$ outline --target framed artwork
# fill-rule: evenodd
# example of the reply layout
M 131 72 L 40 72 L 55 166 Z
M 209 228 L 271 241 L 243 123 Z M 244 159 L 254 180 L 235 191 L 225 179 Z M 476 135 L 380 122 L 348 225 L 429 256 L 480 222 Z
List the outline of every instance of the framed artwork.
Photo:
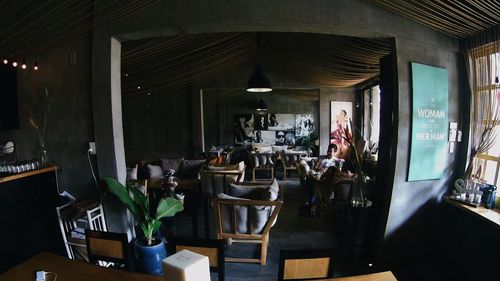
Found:
M 330 101 L 330 143 L 339 145 L 340 144 L 345 144 L 346 140 L 341 136 L 349 137 L 352 131 L 350 127 L 350 121 L 352 118 L 353 107 L 352 102 L 336 101 Z
M 260 134 L 257 132 L 260 132 L 261 137 L 262 141 L 261 143 L 265 144 L 274 145 L 276 142 L 276 132 L 274 131 L 256 131 L 255 133 L 256 135 Z
M 408 173 L 408 181 L 439 179 L 442 177 L 447 164 L 448 150 L 448 73 L 446 69 L 417 63 L 411 63 L 412 85 L 412 118 L 410 159 Z
M 246 141 L 250 141 L 253 139 L 254 135 L 254 125 L 253 114 L 235 114 L 234 117 L 233 128 L 234 126 L 234 133 L 235 141 L 238 142 Z
M 284 131 L 285 130 L 289 131 L 290 130 L 294 130 L 295 126 L 295 115 L 293 114 L 280 114 L 272 113 L 268 115 L 268 130 L 280 131 L 280 130 Z
M 295 133 L 296 137 L 301 137 L 308 136 L 314 132 L 315 130 L 315 122 L 313 114 L 298 114 L 296 115 L 295 128 Z
M 276 141 L 275 144 L 278 145 L 285 145 L 285 131 L 281 131 L 283 130 L 279 131 L 275 131 L 275 137 Z
M 268 130 L 268 120 L 269 122 L 268 115 L 266 114 L 254 114 L 254 129 L 257 130 Z

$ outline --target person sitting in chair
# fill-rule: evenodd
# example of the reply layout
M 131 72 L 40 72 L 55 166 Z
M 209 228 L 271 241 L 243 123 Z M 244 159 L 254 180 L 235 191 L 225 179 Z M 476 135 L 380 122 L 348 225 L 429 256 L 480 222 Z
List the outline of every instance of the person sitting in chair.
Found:
M 324 171 L 328 168 L 332 166 L 334 166 L 338 163 L 343 162 L 343 159 L 339 159 L 333 155 L 337 152 L 338 148 L 336 144 L 330 144 L 328 147 L 326 155 L 319 156 L 317 161 L 314 167 L 314 170 L 318 172 L 320 171 Z

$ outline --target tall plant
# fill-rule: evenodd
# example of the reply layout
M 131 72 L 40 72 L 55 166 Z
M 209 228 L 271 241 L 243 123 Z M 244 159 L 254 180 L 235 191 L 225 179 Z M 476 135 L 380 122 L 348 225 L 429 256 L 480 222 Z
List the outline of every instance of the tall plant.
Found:
M 168 197 L 160 199 L 156 210 L 150 210 L 151 204 L 149 196 L 145 195 L 139 190 L 128 185 L 126 187 L 115 179 L 106 177 L 104 180 L 107 184 L 109 191 L 116 195 L 120 201 L 124 204 L 134 217 L 136 221 L 140 226 L 143 233 L 147 240 L 147 245 L 152 245 L 153 235 L 161 227 L 161 218 L 174 216 L 178 212 L 183 211 L 183 203 L 176 199 Z

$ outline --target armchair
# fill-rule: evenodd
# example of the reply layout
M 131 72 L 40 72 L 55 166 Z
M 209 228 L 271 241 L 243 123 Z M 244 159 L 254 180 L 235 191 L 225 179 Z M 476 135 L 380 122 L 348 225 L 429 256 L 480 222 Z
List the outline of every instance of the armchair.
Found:
M 235 257 L 225 258 L 229 262 L 242 262 L 259 263 L 265 266 L 267 257 L 267 247 L 269 240 L 270 229 L 276 221 L 279 212 L 283 203 L 283 192 L 275 179 L 271 182 L 264 185 L 260 182 L 256 183 L 230 184 L 228 188 L 229 194 L 219 194 L 214 200 L 216 220 L 217 239 L 228 239 L 229 245 L 233 242 L 261 243 L 261 253 L 260 258 L 239 258 Z
M 276 154 L 272 152 L 259 152 L 253 151 L 249 153 L 249 157 L 252 161 L 252 180 L 255 181 L 256 177 L 256 171 L 260 170 L 261 171 L 269 171 L 270 173 L 270 179 L 274 179 L 274 170 Z
M 307 152 L 303 151 L 284 150 L 280 152 L 280 157 L 283 167 L 283 179 L 286 179 L 287 175 L 287 172 L 292 170 L 296 171 L 297 170 L 296 161 L 299 160 L 304 157 L 308 157 Z

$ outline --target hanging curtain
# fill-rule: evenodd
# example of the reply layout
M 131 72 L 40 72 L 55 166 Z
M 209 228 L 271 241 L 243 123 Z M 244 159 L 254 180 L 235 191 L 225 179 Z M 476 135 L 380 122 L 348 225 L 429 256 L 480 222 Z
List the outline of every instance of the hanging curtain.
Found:
M 479 169 L 474 170 L 474 161 L 477 156 L 488 151 L 494 145 L 497 140 L 497 130 L 500 120 L 500 89 L 499 85 L 500 67 L 500 27 L 497 27 L 468 38 L 463 41 L 463 45 L 465 49 L 466 61 L 471 97 L 471 118 L 470 141 L 470 150 L 464 178 L 471 178 Z

